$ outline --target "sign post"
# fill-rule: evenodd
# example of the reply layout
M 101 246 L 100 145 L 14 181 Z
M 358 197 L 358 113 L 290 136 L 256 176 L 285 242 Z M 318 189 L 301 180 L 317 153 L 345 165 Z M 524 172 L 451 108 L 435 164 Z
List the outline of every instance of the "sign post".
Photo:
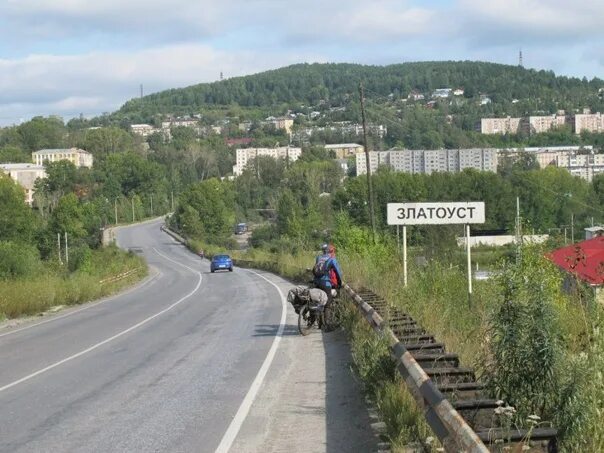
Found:
M 387 225 L 403 225 L 403 258 L 404 284 L 407 285 L 407 250 L 406 225 L 435 225 L 458 224 L 465 225 L 468 272 L 468 295 L 471 302 L 472 286 L 471 259 L 470 232 L 470 224 L 479 224 L 485 222 L 485 202 L 427 202 L 423 203 L 387 203 Z
M 408 280 L 407 267 L 407 228 L 404 224 L 403 227 L 403 261 L 404 259 L 403 266 L 404 282 L 404 286 L 407 287 Z

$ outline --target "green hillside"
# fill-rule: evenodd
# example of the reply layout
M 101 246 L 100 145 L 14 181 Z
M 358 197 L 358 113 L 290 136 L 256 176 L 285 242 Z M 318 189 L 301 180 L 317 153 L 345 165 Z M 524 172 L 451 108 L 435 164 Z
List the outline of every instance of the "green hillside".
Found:
M 247 76 L 164 91 L 129 101 L 114 115 L 123 119 L 150 120 L 156 113 L 196 113 L 204 109 L 236 105 L 248 108 L 315 106 L 322 102 L 332 106 L 344 105 L 357 97 L 359 81 L 363 81 L 367 89 L 368 100 L 390 96 L 389 100 L 405 99 L 411 90 L 427 94 L 438 88 L 465 88 L 465 99 L 476 98 L 480 93 L 488 94 L 493 102 L 489 109 L 495 114 L 521 114 L 537 112 L 553 113 L 559 109 L 569 110 L 586 107 L 602 111 L 604 104 L 598 96 L 598 89 L 604 87 L 604 81 L 597 79 L 590 80 L 559 76 L 550 71 L 539 71 L 513 66 L 490 63 L 465 61 L 461 62 L 430 62 L 408 63 L 385 66 L 370 66 L 351 64 L 300 64 Z M 522 102 L 511 103 L 516 99 Z

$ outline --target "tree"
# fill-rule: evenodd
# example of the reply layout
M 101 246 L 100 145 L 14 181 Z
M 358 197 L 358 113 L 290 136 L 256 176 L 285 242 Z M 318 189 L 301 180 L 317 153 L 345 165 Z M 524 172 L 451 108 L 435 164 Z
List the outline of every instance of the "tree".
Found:
M 28 242 L 32 240 L 35 232 L 37 223 L 30 208 L 24 203 L 25 195 L 23 189 L 8 176 L 0 174 L 0 238 L 5 241 L 24 242 Z
M 25 152 L 17 146 L 8 145 L 0 149 L 0 163 L 22 163 L 31 162 L 31 155 Z

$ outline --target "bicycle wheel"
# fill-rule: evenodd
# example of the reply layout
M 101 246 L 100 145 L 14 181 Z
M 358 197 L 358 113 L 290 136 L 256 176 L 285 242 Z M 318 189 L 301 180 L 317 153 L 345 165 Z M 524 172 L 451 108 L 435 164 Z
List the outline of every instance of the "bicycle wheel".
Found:
M 339 314 L 338 303 L 333 302 L 329 304 L 324 308 L 323 317 L 323 330 L 326 332 L 330 332 L 339 327 Z
M 305 336 L 309 333 L 315 321 L 314 315 L 307 304 L 300 308 L 298 319 L 298 328 L 300 333 Z

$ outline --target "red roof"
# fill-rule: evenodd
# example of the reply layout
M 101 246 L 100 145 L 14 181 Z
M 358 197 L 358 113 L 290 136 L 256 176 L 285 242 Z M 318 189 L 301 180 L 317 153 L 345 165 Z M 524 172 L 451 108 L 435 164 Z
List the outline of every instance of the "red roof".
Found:
M 580 279 L 592 285 L 600 285 L 604 284 L 604 237 L 600 236 L 592 239 L 561 248 L 554 251 L 547 255 L 548 258 L 561 268 L 575 275 Z

